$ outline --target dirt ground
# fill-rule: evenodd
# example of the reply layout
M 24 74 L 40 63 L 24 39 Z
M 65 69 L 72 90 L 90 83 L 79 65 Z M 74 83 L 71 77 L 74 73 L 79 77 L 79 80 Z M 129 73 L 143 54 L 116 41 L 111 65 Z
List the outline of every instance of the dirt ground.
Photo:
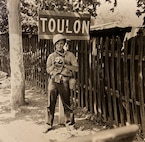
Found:
M 106 128 L 108 126 L 104 125 L 100 126 L 97 122 L 91 121 L 88 119 L 89 115 L 85 113 L 78 110 L 75 116 L 76 123 L 74 127 L 67 128 L 58 124 L 58 107 L 56 107 L 55 119 L 54 124 L 54 129 L 45 134 L 43 132 L 45 116 L 45 107 L 47 102 L 46 97 L 46 95 L 35 87 L 30 86 L 26 86 L 26 92 L 25 90 L 27 105 L 23 106 L 22 106 L 17 110 L 19 111 L 11 111 L 10 108 L 10 92 L 11 90 L 9 85 L 3 85 L 5 86 L 0 86 L 0 142 L 46 142 L 63 141 L 68 139 L 69 138 L 77 136 L 83 136 L 96 133 L 96 132 Z
M 54 124 L 54 129 L 47 133 L 48 134 L 43 134 L 44 123 L 45 117 L 45 109 L 47 101 L 46 95 L 45 95 L 39 90 L 35 87 L 26 86 L 25 96 L 26 98 L 27 105 L 23 106 L 22 106 L 17 110 L 19 111 L 11 111 L 10 108 L 10 90 L 11 92 L 10 86 L 5 85 L 7 86 L 0 87 L 0 142 L 35 142 L 62 141 L 67 139 L 68 138 L 76 136 L 82 136 L 94 133 L 100 130 L 100 126 L 96 127 L 97 123 L 96 125 L 86 119 L 86 116 L 82 117 L 77 117 L 76 115 L 75 121 L 76 119 L 75 129 L 74 127 L 70 127 L 69 129 L 63 126 L 58 124 L 58 107 L 56 107 L 55 119 Z

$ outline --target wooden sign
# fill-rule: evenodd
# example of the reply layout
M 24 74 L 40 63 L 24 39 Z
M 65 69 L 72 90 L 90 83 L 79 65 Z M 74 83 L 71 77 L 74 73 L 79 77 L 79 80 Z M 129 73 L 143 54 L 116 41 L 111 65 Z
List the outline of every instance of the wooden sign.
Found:
M 68 39 L 75 40 L 89 40 L 90 22 L 90 15 L 88 14 L 82 14 L 71 12 L 53 11 L 39 11 L 39 38 L 42 39 L 50 39 L 52 38 L 54 34 L 61 33 L 65 35 Z

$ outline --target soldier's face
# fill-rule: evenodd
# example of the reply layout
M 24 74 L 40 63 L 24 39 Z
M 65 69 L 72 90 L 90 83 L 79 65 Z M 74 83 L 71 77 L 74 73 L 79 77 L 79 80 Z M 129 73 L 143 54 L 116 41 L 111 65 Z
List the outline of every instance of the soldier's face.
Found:
M 64 47 L 65 41 L 63 40 L 59 40 L 55 45 L 56 50 L 58 51 L 62 51 L 63 49 L 63 45 Z

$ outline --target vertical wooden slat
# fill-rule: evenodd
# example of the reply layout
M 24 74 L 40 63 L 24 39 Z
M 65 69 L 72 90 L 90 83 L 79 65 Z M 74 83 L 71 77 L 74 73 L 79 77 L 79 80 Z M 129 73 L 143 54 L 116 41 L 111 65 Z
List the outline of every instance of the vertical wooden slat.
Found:
M 130 77 L 131 91 L 131 96 L 132 100 L 133 100 L 131 105 L 132 105 L 133 120 L 135 122 L 132 122 L 138 124 L 137 117 L 137 112 L 136 99 L 135 84 L 135 39 L 134 37 L 131 41 L 131 53 L 130 68 Z
M 89 85 L 88 80 L 88 70 L 89 72 L 88 65 L 88 50 L 89 52 L 88 47 L 87 45 L 84 50 L 85 52 L 85 60 L 84 58 L 85 62 L 85 106 L 88 111 L 89 106 L 88 105 L 88 83 Z
M 138 68 L 138 72 L 139 70 L 138 75 L 138 84 L 139 82 L 138 89 L 139 93 L 140 107 L 141 121 L 141 123 L 143 131 L 143 135 L 145 136 L 145 114 L 144 103 L 145 103 L 144 101 L 145 97 L 144 99 L 143 86 L 143 69 L 142 62 L 143 54 L 142 49 L 143 51 L 143 44 L 144 46 L 143 41 L 143 37 L 142 33 L 139 37 L 138 41 L 139 53 Z
M 108 95 L 107 93 L 108 104 L 109 116 L 110 121 L 113 121 L 113 116 L 112 105 L 111 96 L 110 85 L 110 81 L 109 66 L 109 48 L 108 50 L 109 46 L 109 39 L 107 36 L 105 43 L 105 73 L 107 85 L 107 91 Z
M 79 66 L 78 79 L 78 107 L 81 107 L 81 67 L 82 69 L 81 64 L 81 57 L 82 59 L 81 55 L 82 53 L 81 52 L 82 46 L 81 48 L 78 44 L 79 41 L 77 41 L 76 46 L 78 46 L 78 50 L 79 48 L 78 53 L 78 62 Z
M 31 56 L 31 70 L 32 76 L 31 81 L 34 82 L 35 74 L 34 65 L 32 61 L 35 60 L 33 58 L 34 54 L 33 51 L 34 53 L 34 48 L 35 48 L 37 47 L 33 44 L 37 41 L 35 41 L 33 36 L 32 35 L 32 40 L 30 41 L 34 42 L 30 44 L 32 44 L 31 53 L 30 58 Z M 33 82 L 33 84 L 34 84 L 34 83 Z
M 128 61 L 127 57 L 128 53 L 128 41 L 125 41 L 124 57 L 124 86 L 125 100 L 125 107 L 126 105 L 125 110 L 126 108 L 127 122 L 130 123 L 131 123 L 130 118 L 130 113 L 129 98 L 129 87 L 128 72 L 128 62 L 126 61 Z
M 35 86 L 37 85 L 37 74 L 36 70 L 37 72 L 36 67 L 36 61 L 35 61 L 33 67 L 33 71 L 34 69 L 33 74 L 34 72 L 34 77 L 33 81 Z M 36 52 L 38 47 L 36 46 L 34 50 L 33 56 L 34 60 L 35 60 L 36 60 L 36 56 L 37 52 Z M 42 46 L 40 44 L 42 40 L 41 39 L 38 46 Z
M 100 48 L 101 46 L 99 44 L 99 40 L 97 37 L 97 46 L 98 44 L 97 49 L 97 59 L 96 63 L 97 61 L 96 65 L 97 64 L 95 68 L 96 68 L 97 72 L 96 73 L 97 81 L 96 85 L 97 83 L 96 89 L 97 87 L 97 95 L 96 93 L 97 97 L 97 103 L 98 107 L 97 110 L 99 118 L 101 118 L 102 114 L 101 101 L 101 95 L 105 95 L 103 94 L 101 94 L 101 86 L 100 77 L 102 62 L 101 63 L 100 58 L 104 56 L 101 56 L 101 49 Z
M 119 92 L 119 96 L 118 103 L 119 101 L 118 105 L 120 114 L 120 117 L 121 125 L 124 125 L 124 118 L 125 120 L 124 116 L 123 107 L 122 97 L 123 93 L 122 95 L 121 84 L 121 73 L 122 75 L 121 66 L 121 49 L 122 45 L 120 37 L 118 37 L 117 42 L 117 89 Z
M 37 62 L 35 66 L 34 65 L 36 72 L 36 84 L 38 88 L 39 86 L 39 76 L 37 68 L 38 68 L 37 55 L 38 57 L 38 49 L 39 47 L 36 48 L 35 56 L 36 62 Z M 43 39 L 42 42 L 43 43 Z M 43 45 L 44 44 L 42 44 L 42 45 Z
M 27 48 L 26 46 L 27 50 L 28 52 L 29 50 L 29 58 L 28 56 L 29 60 L 29 63 L 28 61 L 29 66 L 28 75 L 29 76 L 28 81 L 31 81 L 32 80 L 31 75 L 32 64 L 31 61 L 31 53 L 32 55 L 30 48 L 31 43 L 31 39 L 30 39 L 29 35 L 26 35 L 27 43 Z
M 25 36 L 24 35 L 25 40 L 24 45 L 25 43 L 25 47 L 28 53 L 27 56 L 28 61 L 32 60 L 31 59 L 30 56 L 30 52 L 28 50 L 28 38 Z M 27 64 L 26 77 L 27 75 L 27 81 L 30 81 L 30 72 L 29 74 L 30 70 L 31 62 L 29 63 L 30 62 L 25 63 Z
M 97 41 L 96 40 L 98 39 L 94 38 L 93 40 L 92 47 L 93 62 L 93 83 L 94 81 L 93 86 L 93 105 L 94 113 L 97 114 L 97 78 L 98 74 L 97 76 L 99 68 L 99 66 L 97 69 L 98 57 L 96 61 L 97 53 L 97 47 L 98 49 L 97 45 Z
M 37 67 L 39 79 L 39 88 L 41 89 L 43 86 L 43 84 L 42 79 L 43 81 L 42 73 L 42 69 L 43 68 L 39 69 L 41 67 L 42 63 L 42 52 L 44 51 L 42 51 L 45 45 L 45 40 L 43 40 L 43 46 L 37 48 L 38 50 L 38 54 L 37 58 L 38 66 Z
M 27 67 L 28 69 L 27 64 L 27 50 L 24 57 L 25 63 L 25 67 L 24 65 L 25 69 L 25 78 L 27 81 Z M 23 36 L 23 46 L 24 50 L 26 50 L 25 43 L 24 45 L 25 41 L 24 43 L 25 38 Z
M 39 55 L 38 60 L 39 64 L 38 62 L 38 68 L 40 68 L 39 72 L 40 78 L 40 89 L 43 89 L 43 85 L 44 81 L 43 83 L 44 79 L 43 81 L 44 76 L 43 69 L 44 68 L 43 61 L 43 51 L 45 47 L 46 40 L 44 40 L 44 44 L 43 47 L 39 47 Z
M 36 65 L 34 64 L 32 65 L 34 72 L 35 76 L 34 74 L 34 83 L 36 87 L 37 85 L 37 74 Z M 36 60 L 36 53 L 37 47 L 35 47 L 33 53 L 33 60 Z M 41 39 L 40 41 L 39 46 L 42 46 L 40 44 L 42 41 Z
M 107 106 L 106 102 L 105 87 L 104 83 L 105 81 L 105 77 L 104 73 L 105 75 L 104 68 L 104 54 L 103 56 L 104 51 L 103 38 L 102 36 L 100 39 L 100 43 L 101 57 L 100 61 L 101 71 L 101 86 L 100 84 L 101 88 L 100 87 L 101 91 L 101 100 L 98 99 L 98 105 L 101 101 L 102 105 L 104 119 L 106 122 L 107 118 Z M 99 112 L 99 107 L 98 110 Z
M 80 67 L 81 65 L 81 71 L 80 69 L 81 73 L 81 101 L 80 99 L 81 103 L 81 106 L 83 109 L 84 105 L 84 66 L 85 68 L 84 63 L 84 54 L 85 56 L 84 51 L 84 47 L 87 46 L 83 43 L 85 42 L 80 41 L 81 55 L 81 62 Z
M 92 86 L 93 88 L 92 83 L 93 85 L 92 81 L 93 83 L 92 76 L 92 49 L 89 45 L 89 50 L 90 48 L 89 53 L 89 71 L 90 69 L 89 78 L 89 108 L 90 112 L 93 112 L 93 101 L 92 103 L 93 95 L 93 91 Z
M 37 50 L 37 64 L 38 78 L 38 87 L 41 88 L 41 81 L 42 77 L 41 76 L 41 72 L 39 71 L 39 67 L 41 63 L 41 55 L 42 49 L 41 51 L 42 47 L 42 46 L 40 47 L 38 47 Z M 44 42 L 46 40 L 43 40 L 43 46 L 43 48 L 45 43 Z
M 47 40 L 47 45 L 45 49 L 45 59 L 46 57 L 45 64 L 46 62 L 47 63 L 48 52 L 49 44 L 49 40 Z M 45 84 L 45 91 L 47 92 L 48 79 L 48 77 L 49 77 L 47 72 L 46 71 L 45 69 L 45 73 L 46 72 Z M 45 65 L 45 68 L 46 68 L 46 63 Z
M 114 62 L 115 57 L 115 53 L 113 52 L 115 52 L 114 47 L 115 49 L 114 45 L 115 47 L 115 40 L 113 36 L 111 43 L 111 54 L 112 52 L 111 61 L 110 67 L 111 77 L 111 84 L 112 88 L 113 100 L 114 116 L 116 125 L 118 125 L 118 120 L 117 105 L 116 100 L 115 85 L 115 81 L 114 72 L 114 68 L 115 60 Z M 119 48 L 118 46 L 117 48 Z
M 71 98 L 72 96 L 71 100 L 72 98 L 73 107 L 76 107 L 77 105 L 77 91 L 78 87 L 76 87 L 75 90 L 71 91 Z M 72 47 L 68 46 L 71 48 L 70 51 L 72 48 L 72 51 L 75 55 L 78 61 L 78 47 L 76 46 L 74 46 L 74 41 L 72 41 L 71 46 Z M 77 80 L 76 85 L 78 85 L 77 73 L 74 73 L 74 78 Z

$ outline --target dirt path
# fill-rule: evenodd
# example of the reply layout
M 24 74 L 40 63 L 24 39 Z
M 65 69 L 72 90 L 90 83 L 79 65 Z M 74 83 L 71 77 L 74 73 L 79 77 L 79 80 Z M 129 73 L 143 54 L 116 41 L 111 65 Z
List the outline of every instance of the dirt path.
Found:
M 44 125 L 44 120 L 45 116 L 44 112 L 47 100 L 45 95 L 42 95 L 40 91 L 33 87 L 26 87 L 26 99 L 28 103 L 26 106 L 24 106 L 20 107 L 17 113 L 15 112 L 11 112 L 10 109 L 10 87 L 5 87 L 0 89 L 0 142 L 35 142 L 62 141 L 67 139 L 68 138 L 76 136 L 82 136 L 87 135 L 91 133 L 94 133 L 100 129 L 95 126 L 95 125 L 89 122 L 84 118 L 76 118 L 77 129 L 74 129 L 72 126 L 69 131 L 65 128 L 67 127 L 60 126 L 57 124 L 58 120 L 58 111 L 55 115 L 54 129 L 49 132 L 46 134 L 42 133 Z M 59 108 L 56 108 L 56 112 L 58 109 Z

